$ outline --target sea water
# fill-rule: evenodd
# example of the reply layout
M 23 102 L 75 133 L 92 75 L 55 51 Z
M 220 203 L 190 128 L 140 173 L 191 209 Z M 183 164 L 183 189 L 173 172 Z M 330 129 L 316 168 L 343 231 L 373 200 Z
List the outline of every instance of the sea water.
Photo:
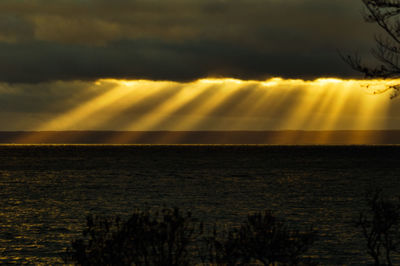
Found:
M 400 194 L 400 146 L 283 146 L 183 145 L 174 146 L 166 145 L 1 145 L 0 150 L 0 263 L 35 263 L 54 264 L 62 261 L 59 254 L 65 251 L 73 239 L 80 237 L 85 225 L 85 217 L 90 214 L 117 215 L 128 216 L 135 208 L 174 207 L 191 211 L 195 217 L 208 223 L 238 224 L 243 221 L 248 213 L 266 210 L 271 210 L 278 216 L 297 226 L 312 226 L 319 236 L 309 253 L 324 265 L 350 264 L 364 264 L 369 262 L 363 238 L 354 223 L 365 206 L 365 194 L 369 189 L 379 187 L 389 196 Z

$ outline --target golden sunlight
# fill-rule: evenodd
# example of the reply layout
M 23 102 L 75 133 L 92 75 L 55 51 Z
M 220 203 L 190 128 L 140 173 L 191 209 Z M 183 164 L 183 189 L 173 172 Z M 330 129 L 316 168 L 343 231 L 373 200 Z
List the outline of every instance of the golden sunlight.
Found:
M 95 97 L 87 101 L 77 102 L 75 107 L 51 118 L 37 127 L 36 131 L 65 130 L 114 130 L 153 131 L 168 130 L 173 131 L 228 130 L 364 130 L 385 129 L 389 107 L 397 101 L 390 100 L 390 93 L 387 89 L 389 85 L 398 84 L 399 80 L 345 80 L 328 78 L 309 81 L 294 79 L 273 78 L 265 81 L 240 80 L 230 79 L 203 79 L 188 83 L 162 81 L 101 79 L 91 84 L 93 90 L 98 91 Z M 321 142 L 329 141 L 329 134 L 321 134 Z M 135 141 L 130 139 L 114 141 Z

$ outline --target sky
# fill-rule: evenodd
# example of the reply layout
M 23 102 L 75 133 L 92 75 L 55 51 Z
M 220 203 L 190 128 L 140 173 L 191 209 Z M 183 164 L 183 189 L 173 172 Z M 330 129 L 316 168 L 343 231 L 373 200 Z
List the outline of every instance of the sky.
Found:
M 370 50 L 374 45 L 373 37 L 380 32 L 375 25 L 363 22 L 363 2 L 355 0 L 114 0 L 1 0 L 0 5 L 0 130 L 278 130 L 285 129 L 318 130 L 357 129 L 399 129 L 400 109 L 399 99 L 390 100 L 390 91 L 385 91 L 385 86 L 396 81 L 365 81 L 360 73 L 353 70 L 340 58 L 339 54 L 356 53 L 370 61 Z

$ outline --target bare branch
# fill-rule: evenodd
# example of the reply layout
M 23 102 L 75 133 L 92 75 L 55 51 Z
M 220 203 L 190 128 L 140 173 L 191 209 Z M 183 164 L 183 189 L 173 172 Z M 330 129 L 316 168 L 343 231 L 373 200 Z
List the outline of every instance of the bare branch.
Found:
M 371 54 L 378 62 L 374 65 L 367 65 L 358 54 L 344 56 L 340 54 L 341 58 L 351 67 L 355 70 L 364 74 L 366 78 L 400 78 L 400 0 L 362 0 L 365 7 L 364 18 L 366 22 L 377 24 L 383 31 L 385 35 L 375 35 L 376 47 L 371 50 Z M 400 84 L 388 86 L 384 91 L 392 90 L 391 98 L 397 97 L 400 93 Z

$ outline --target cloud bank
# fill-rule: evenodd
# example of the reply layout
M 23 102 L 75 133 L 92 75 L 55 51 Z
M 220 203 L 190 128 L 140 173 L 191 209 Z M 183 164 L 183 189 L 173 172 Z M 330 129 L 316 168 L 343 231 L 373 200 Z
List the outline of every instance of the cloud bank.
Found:
M 113 78 L 187 81 L 207 77 L 227 77 L 262 80 L 275 76 L 290 78 L 312 79 L 318 77 L 355 77 L 360 76 L 339 59 L 337 51 L 358 51 L 362 54 L 367 53 L 372 43 L 374 27 L 363 22 L 359 12 L 363 9 L 360 2 L 344 0 L 332 1 L 308 0 L 304 1 L 290 0 L 285 1 L 263 0 L 122 0 L 115 1 L 95 0 L 50 0 L 2 0 L 0 6 L 0 81 L 12 83 L 35 83 L 60 80 L 95 80 L 99 78 Z

